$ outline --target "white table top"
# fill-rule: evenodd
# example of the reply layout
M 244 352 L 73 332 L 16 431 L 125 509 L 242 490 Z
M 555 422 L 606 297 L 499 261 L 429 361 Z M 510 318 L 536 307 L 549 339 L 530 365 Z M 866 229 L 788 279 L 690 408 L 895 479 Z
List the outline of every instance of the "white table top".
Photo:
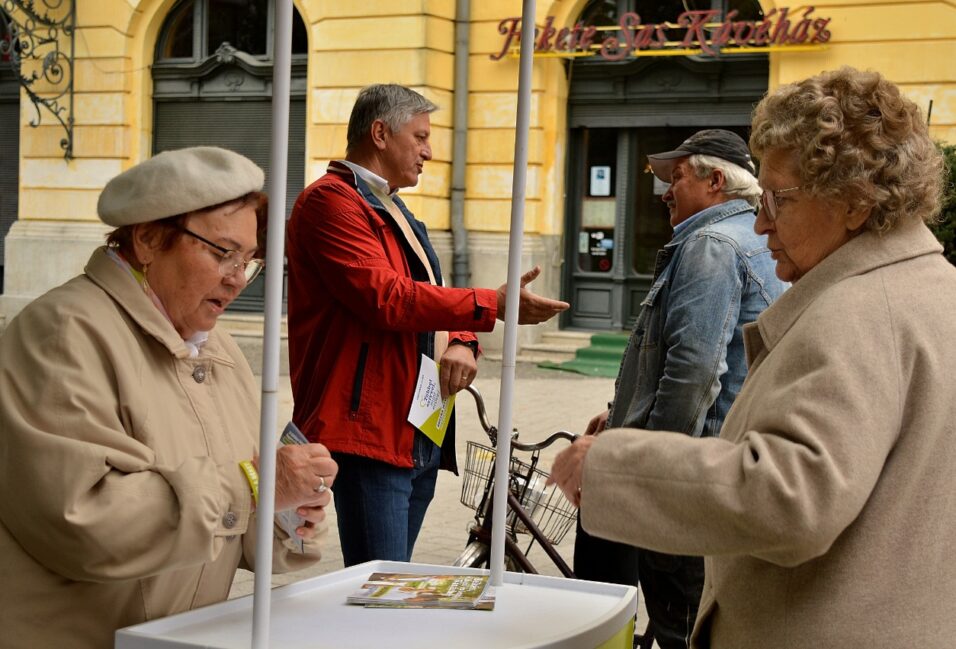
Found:
M 346 596 L 360 587 L 372 572 L 401 572 L 425 574 L 480 574 L 487 571 L 421 564 L 374 561 L 272 590 L 270 629 L 270 646 L 279 649 L 365 649 L 388 647 L 399 649 L 453 648 L 546 648 L 575 649 L 598 646 L 611 638 L 634 617 L 638 597 L 633 587 L 506 572 L 503 585 L 496 590 L 496 603 L 494 611 L 366 608 L 345 603 Z M 185 649 L 198 647 L 220 649 L 246 649 L 250 648 L 253 600 L 250 596 L 123 629 L 116 633 L 116 649 Z

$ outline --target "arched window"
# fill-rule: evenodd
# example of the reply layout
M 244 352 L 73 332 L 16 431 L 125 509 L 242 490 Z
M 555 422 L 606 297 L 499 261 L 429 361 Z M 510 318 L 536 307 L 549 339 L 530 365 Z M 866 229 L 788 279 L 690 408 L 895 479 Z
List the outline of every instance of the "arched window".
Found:
M 160 32 L 153 68 L 154 100 L 153 152 L 199 145 L 222 146 L 246 155 L 269 173 L 269 164 L 274 37 L 273 0 L 183 0 L 172 9 Z M 286 189 L 286 210 L 287 216 L 305 181 L 305 100 L 307 84 L 307 31 L 299 13 L 293 10 L 293 53 L 289 125 L 288 174 Z M 230 308 L 239 311 L 262 311 L 264 280 L 257 279 Z
M 10 228 L 17 217 L 18 203 L 19 136 L 20 133 L 19 105 L 20 86 L 17 80 L 19 66 L 11 36 L 11 31 L 7 15 L 0 11 L 0 293 L 3 292 L 4 258 L 4 240 Z

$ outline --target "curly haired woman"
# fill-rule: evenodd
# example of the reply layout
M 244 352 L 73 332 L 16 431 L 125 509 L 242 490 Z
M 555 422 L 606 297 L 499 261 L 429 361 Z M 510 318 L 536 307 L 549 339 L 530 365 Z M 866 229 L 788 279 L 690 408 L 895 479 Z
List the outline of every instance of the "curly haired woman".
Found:
M 585 503 L 582 522 L 588 532 L 665 552 L 706 555 L 706 582 L 691 645 L 699 648 L 912 647 L 944 649 L 956 638 L 956 398 L 956 270 L 940 255 L 942 249 L 925 225 L 939 212 L 943 182 L 942 163 L 917 107 L 880 74 L 844 68 L 779 88 L 763 99 L 755 111 L 750 145 L 761 164 L 759 179 L 764 192 L 755 230 L 767 235 L 779 277 L 794 284 L 746 330 L 750 373 L 717 438 L 701 439 L 631 430 L 614 430 L 581 439 L 556 460 L 553 477 L 569 496 Z

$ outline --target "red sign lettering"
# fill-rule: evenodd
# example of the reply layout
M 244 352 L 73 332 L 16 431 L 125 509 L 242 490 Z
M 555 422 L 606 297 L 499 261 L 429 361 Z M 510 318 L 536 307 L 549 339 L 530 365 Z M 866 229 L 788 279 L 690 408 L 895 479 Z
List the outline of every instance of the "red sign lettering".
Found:
M 618 61 L 643 50 L 675 50 L 675 55 L 685 54 L 688 49 L 697 50 L 706 55 L 719 56 L 722 48 L 733 47 L 736 51 L 741 49 L 823 44 L 830 41 L 832 35 L 828 29 L 831 19 L 812 17 L 815 7 L 809 6 L 792 14 L 787 7 L 772 10 L 761 20 L 736 20 L 739 12 L 732 9 L 722 20 L 719 10 L 689 10 L 677 15 L 676 24 L 684 31 L 681 40 L 668 41 L 668 30 L 673 28 L 666 23 L 643 24 L 639 14 L 630 11 L 621 16 L 616 30 L 598 32 L 596 26 L 585 26 L 580 23 L 560 28 L 556 27 L 554 16 L 547 17 L 543 26 L 536 27 L 534 49 L 537 54 L 597 55 L 609 61 Z M 489 56 L 493 60 L 500 60 L 520 43 L 521 20 L 517 17 L 504 18 L 499 24 L 498 31 L 505 38 L 500 51 Z

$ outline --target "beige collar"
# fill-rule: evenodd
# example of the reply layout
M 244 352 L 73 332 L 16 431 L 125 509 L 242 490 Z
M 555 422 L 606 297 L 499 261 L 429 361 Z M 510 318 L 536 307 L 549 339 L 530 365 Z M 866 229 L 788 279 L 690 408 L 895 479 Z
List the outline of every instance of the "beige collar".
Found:
M 105 245 L 94 251 L 84 270 L 86 275 L 115 301 L 144 332 L 153 337 L 166 347 L 172 355 L 179 359 L 190 359 L 190 352 L 185 342 L 166 317 L 152 302 L 132 275 L 122 268 L 109 257 Z M 203 346 L 199 356 L 234 366 L 234 361 L 224 352 L 216 335 L 211 331 L 208 341 Z
M 771 350 L 815 299 L 831 287 L 848 278 L 864 274 L 878 268 L 921 256 L 941 253 L 942 247 L 923 222 L 912 222 L 899 225 L 883 235 L 870 231 L 866 231 L 853 238 L 828 256 L 808 272 L 760 315 L 755 323 L 747 326 L 746 336 L 749 363 L 759 352 L 761 347 Z

